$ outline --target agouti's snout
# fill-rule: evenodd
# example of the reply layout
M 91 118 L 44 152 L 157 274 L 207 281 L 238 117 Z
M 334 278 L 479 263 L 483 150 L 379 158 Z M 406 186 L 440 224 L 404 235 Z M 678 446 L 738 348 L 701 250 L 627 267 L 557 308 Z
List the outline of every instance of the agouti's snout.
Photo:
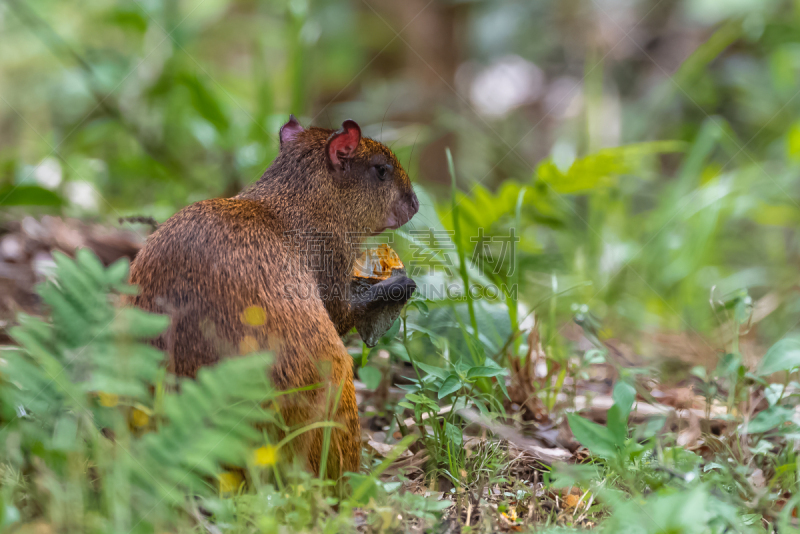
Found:
M 391 229 L 397 229 L 407 223 L 419 210 L 419 202 L 417 197 L 413 191 L 410 194 L 402 198 L 396 203 L 388 217 L 386 224 L 386 228 Z

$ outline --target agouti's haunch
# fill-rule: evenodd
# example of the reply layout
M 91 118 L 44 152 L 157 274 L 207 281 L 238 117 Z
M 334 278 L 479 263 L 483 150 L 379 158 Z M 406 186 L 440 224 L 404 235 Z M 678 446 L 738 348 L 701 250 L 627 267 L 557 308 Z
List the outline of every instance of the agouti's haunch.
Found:
M 285 422 L 297 428 L 330 416 L 347 429 L 333 432 L 327 466 L 328 477 L 336 478 L 346 471 L 358 471 L 360 456 L 360 430 L 353 381 L 352 360 L 340 338 L 366 313 L 372 313 L 390 294 L 394 306 L 409 299 L 416 287 L 408 277 L 391 277 L 374 290 L 380 299 L 350 299 L 350 282 L 353 263 L 366 237 L 405 225 L 420 207 L 408 176 L 392 152 L 383 144 L 361 136 L 359 125 L 348 119 L 339 131 L 317 128 L 304 129 L 293 116 L 280 130 L 280 153 L 258 182 L 233 198 L 207 200 L 190 205 L 165 222 L 149 239 L 132 264 L 131 281 L 140 288 L 132 303 L 148 311 L 171 315 L 171 327 L 155 343 L 169 354 L 168 369 L 179 375 L 194 377 L 200 367 L 213 364 L 222 358 L 259 350 L 271 350 L 276 355 L 270 376 L 276 387 L 285 390 L 322 383 L 324 387 L 289 396 L 280 408 Z M 315 474 L 319 470 L 323 433 L 320 429 L 304 433 L 293 442 L 293 454 L 307 458 L 308 466 Z

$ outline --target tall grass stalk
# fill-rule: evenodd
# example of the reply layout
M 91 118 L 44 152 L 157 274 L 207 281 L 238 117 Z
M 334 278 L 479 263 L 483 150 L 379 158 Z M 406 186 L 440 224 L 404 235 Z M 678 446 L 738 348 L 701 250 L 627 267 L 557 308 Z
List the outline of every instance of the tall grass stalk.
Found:
M 511 243 L 511 252 L 513 261 L 512 268 L 512 273 L 510 281 L 510 292 L 506 294 L 506 304 L 507 304 L 511 333 L 516 332 L 519 327 L 519 282 L 520 278 L 519 271 L 519 263 L 516 237 L 522 237 L 517 235 L 521 226 L 521 213 L 527 188 L 522 187 L 517 198 L 513 231 Z M 519 352 L 521 345 L 521 338 L 517 337 L 513 343 L 513 353 L 515 357 L 519 357 Z
M 459 266 L 460 274 L 464 288 L 472 330 L 472 334 L 475 339 L 476 343 L 479 343 L 478 332 L 478 328 L 473 299 L 470 290 L 469 278 L 465 256 L 465 251 L 462 239 L 457 195 L 458 191 L 457 187 L 456 176 L 452 154 L 449 148 L 446 148 L 446 155 L 451 181 L 451 195 L 454 236 L 459 262 Z

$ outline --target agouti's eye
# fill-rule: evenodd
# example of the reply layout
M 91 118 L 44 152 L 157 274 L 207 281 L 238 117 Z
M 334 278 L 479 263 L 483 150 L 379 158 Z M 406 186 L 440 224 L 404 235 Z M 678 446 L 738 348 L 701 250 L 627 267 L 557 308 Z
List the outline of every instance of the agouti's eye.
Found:
M 376 168 L 376 172 L 380 180 L 386 180 L 389 174 L 389 170 L 387 165 L 377 165 Z

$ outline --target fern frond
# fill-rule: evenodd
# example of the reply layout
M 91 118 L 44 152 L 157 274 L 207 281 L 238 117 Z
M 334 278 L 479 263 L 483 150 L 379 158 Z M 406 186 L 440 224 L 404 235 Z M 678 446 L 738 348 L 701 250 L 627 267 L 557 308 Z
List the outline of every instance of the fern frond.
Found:
M 77 510 L 66 487 L 74 487 L 85 503 L 110 522 L 107 531 L 130 531 L 139 524 L 171 524 L 175 506 L 186 507 L 192 496 L 216 493 L 209 482 L 220 472 L 222 465 L 246 465 L 261 436 L 255 425 L 272 421 L 272 415 L 261 407 L 277 396 L 268 380 L 269 355 L 257 354 L 225 361 L 200 371 L 196 381 L 187 379 L 165 387 L 164 354 L 148 342 L 166 328 L 169 318 L 118 305 L 118 295 L 135 291 L 127 285 L 128 265 L 124 260 L 106 269 L 89 250 L 80 250 L 74 260 L 57 253 L 54 277 L 37 288 L 48 316 L 42 319 L 21 314 L 11 336 L 19 346 L 3 348 L 0 364 L 0 398 L 5 425 L 0 430 L 0 448 L 10 453 L 1 460 L 20 472 L 43 473 L 50 509 L 44 511 L 49 517 L 70 518 Z M 152 431 L 132 430 L 129 415 L 135 410 L 149 414 L 143 417 Z M 75 469 L 85 469 L 82 488 Z

